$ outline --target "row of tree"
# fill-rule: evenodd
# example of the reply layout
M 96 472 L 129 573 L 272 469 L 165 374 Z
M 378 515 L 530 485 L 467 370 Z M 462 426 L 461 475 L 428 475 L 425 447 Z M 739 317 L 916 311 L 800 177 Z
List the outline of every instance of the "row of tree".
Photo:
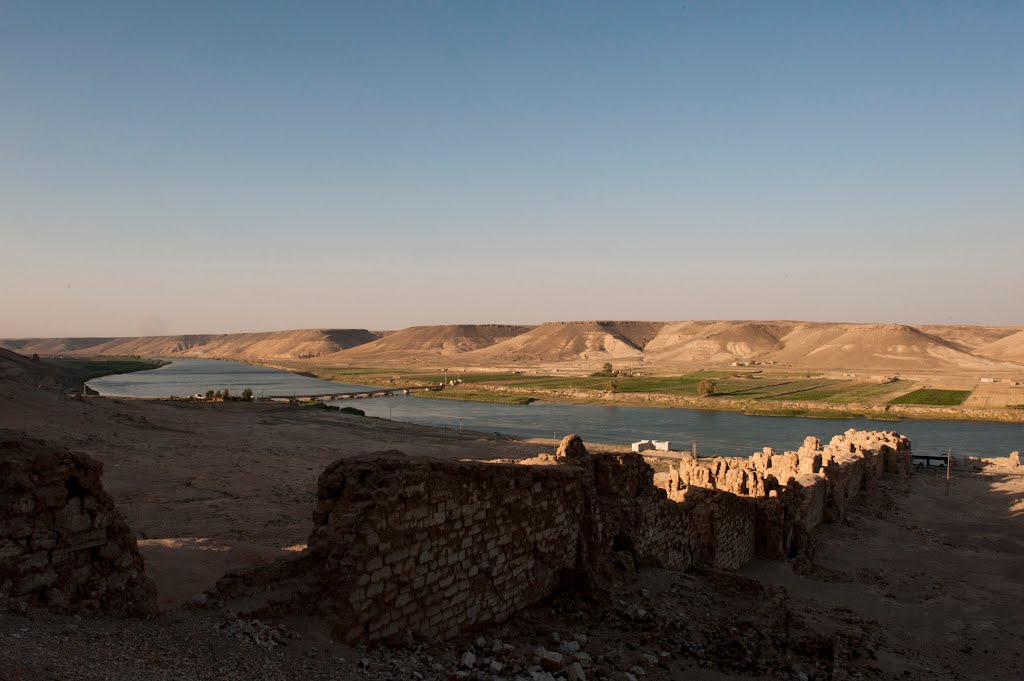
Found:
M 208 390 L 205 395 L 205 400 L 210 401 L 252 401 L 253 397 L 253 391 L 249 388 L 244 389 L 240 396 L 233 395 L 227 387 L 223 390 Z

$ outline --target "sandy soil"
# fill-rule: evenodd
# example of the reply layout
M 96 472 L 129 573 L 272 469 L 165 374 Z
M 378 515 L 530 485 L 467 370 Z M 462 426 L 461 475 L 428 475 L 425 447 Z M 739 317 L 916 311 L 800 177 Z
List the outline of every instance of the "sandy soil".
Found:
M 1024 679 L 1024 650 L 1018 638 L 1024 624 L 1024 574 L 1020 571 L 1024 554 L 1024 473 L 1004 466 L 988 465 L 982 474 L 955 472 L 947 497 L 944 473 L 918 473 L 911 482 L 888 481 L 859 498 L 846 524 L 825 526 L 816 535 L 815 565 L 802 576 L 781 562 L 755 561 L 741 572 L 763 583 L 781 586 L 814 604 L 834 608 L 874 624 L 880 644 L 874 651 L 874 665 L 890 677 L 950 679 Z
M 307 541 L 318 474 L 330 463 L 342 457 L 394 449 L 410 454 L 473 459 L 524 458 L 555 449 L 554 441 L 498 439 L 493 435 L 452 431 L 276 404 L 159 402 L 89 398 L 78 400 L 0 380 L 0 427 L 22 431 L 30 436 L 58 443 L 77 453 L 88 454 L 104 463 L 103 484 L 141 540 L 143 553 L 159 586 L 162 603 L 180 602 L 212 585 L 225 569 L 252 564 Z M 174 574 L 189 574 L 185 584 L 174 583 Z M 173 540 L 158 544 L 146 540 Z

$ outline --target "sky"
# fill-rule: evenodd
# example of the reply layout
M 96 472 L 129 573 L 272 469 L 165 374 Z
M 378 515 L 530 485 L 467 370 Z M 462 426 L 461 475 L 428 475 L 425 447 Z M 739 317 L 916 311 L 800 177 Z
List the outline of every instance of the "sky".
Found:
M 68 2 L 0 0 L 0 337 L 153 335 L 324 327 L 390 329 L 422 324 L 603 319 L 772 319 L 1021 325 L 1024 319 L 1024 4 L 1018 1 L 664 2 Z

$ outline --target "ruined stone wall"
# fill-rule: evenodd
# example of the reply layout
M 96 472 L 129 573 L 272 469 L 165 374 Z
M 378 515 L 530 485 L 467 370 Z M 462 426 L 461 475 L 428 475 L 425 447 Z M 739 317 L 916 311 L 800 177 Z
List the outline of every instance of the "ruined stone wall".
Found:
M 147 577 L 133 536 L 100 484 L 102 464 L 6 431 L 0 434 L 0 605 L 22 603 L 64 612 L 96 612 L 144 615 L 156 612 L 156 589 Z
M 806 543 L 810 531 L 822 521 L 841 518 L 849 498 L 888 467 L 909 470 L 909 442 L 894 435 L 869 440 L 851 431 L 825 448 L 812 439 L 798 452 L 781 455 L 766 451 L 751 459 L 687 460 L 655 484 L 653 470 L 638 453 L 589 456 L 577 435 L 566 438 L 556 456 L 542 455 L 527 465 L 410 458 L 394 451 L 359 459 L 340 459 L 321 474 L 313 529 L 306 552 L 289 567 L 263 567 L 222 580 L 217 599 L 274 592 L 275 580 L 290 579 L 302 584 L 301 608 L 327 616 L 340 640 L 374 641 L 409 632 L 426 637 L 446 637 L 470 627 L 500 622 L 516 611 L 569 586 L 593 589 L 628 578 L 644 565 L 683 570 L 695 564 L 736 569 L 757 555 L 780 558 L 790 556 Z M 262 600 L 277 613 L 290 606 L 271 595 Z M 906 465 L 886 457 L 889 450 L 907 458 Z
M 464 626 L 502 620 L 519 608 L 556 591 L 565 571 L 576 567 L 583 508 L 583 471 L 577 467 L 494 465 L 410 458 L 394 453 L 373 460 L 340 460 L 320 476 L 317 506 L 308 551 L 316 563 L 320 585 L 325 595 L 320 608 L 333 622 L 342 624 L 344 638 L 375 640 L 408 630 L 429 637 L 452 635 Z
M 798 451 L 780 455 L 768 447 L 746 459 L 738 457 L 718 457 L 710 459 L 685 458 L 667 472 L 656 477 L 655 483 L 664 489 L 671 500 L 683 501 L 692 496 L 693 487 L 714 490 L 753 500 L 755 517 L 754 544 L 756 555 L 772 558 L 791 556 L 804 546 L 809 533 L 822 522 L 839 522 L 844 518 L 848 501 L 883 474 L 906 475 L 911 471 L 910 440 L 893 432 L 868 432 L 849 430 L 845 434 L 836 436 L 825 447 L 817 438 L 808 437 Z

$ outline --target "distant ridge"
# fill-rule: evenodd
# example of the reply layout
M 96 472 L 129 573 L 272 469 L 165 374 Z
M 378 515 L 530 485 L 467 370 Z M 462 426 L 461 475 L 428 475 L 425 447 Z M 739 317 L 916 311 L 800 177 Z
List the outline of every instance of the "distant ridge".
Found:
M 643 355 L 643 349 L 657 334 L 664 322 L 581 321 L 577 322 L 553 322 L 541 324 L 524 333 L 487 348 L 470 353 L 461 359 L 479 364 L 495 364 L 533 362 L 590 362 L 599 364 L 612 359 L 626 359 L 639 360 Z
M 977 349 L 978 354 L 997 359 L 1024 364 L 1024 329 L 1013 334 L 1009 335 Z
M 350 363 L 365 361 L 375 361 L 383 363 L 408 361 L 417 362 L 473 352 L 521 335 L 529 331 L 531 327 L 527 326 L 490 324 L 482 325 L 458 325 L 418 326 L 404 329 L 390 333 L 374 341 L 323 357 L 324 362 Z
M 377 340 L 380 334 L 360 329 L 313 329 L 305 330 L 209 335 L 189 335 L 107 338 L 34 339 L 0 340 L 0 347 L 24 354 L 35 353 L 48 356 L 99 356 L 188 357 L 254 360 L 271 359 L 311 359 Z
M 586 371 L 611 361 L 617 368 L 646 367 L 661 370 L 757 363 L 801 369 L 888 372 L 910 371 L 1013 372 L 1024 370 L 1024 331 L 1021 327 L 939 326 L 915 327 L 910 325 L 742 320 L 692 320 L 688 321 L 589 321 L 549 322 L 536 325 L 470 324 L 419 326 L 388 332 L 359 329 L 318 329 L 213 335 L 187 335 L 123 338 L 0 339 L 0 346 L 25 355 L 187 357 L 250 360 L 304 360 L 323 365 L 354 366 L 455 366 L 491 368 L 529 366 Z

